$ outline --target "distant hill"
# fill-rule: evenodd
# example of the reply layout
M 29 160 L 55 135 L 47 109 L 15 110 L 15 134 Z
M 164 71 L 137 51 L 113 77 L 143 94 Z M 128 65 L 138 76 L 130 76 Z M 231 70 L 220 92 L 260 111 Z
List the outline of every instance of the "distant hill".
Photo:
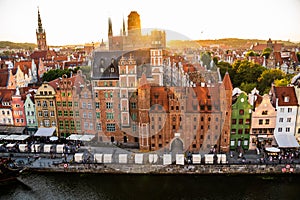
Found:
M 204 46 L 211 46 L 218 45 L 222 48 L 227 49 L 232 49 L 230 48 L 237 49 L 249 49 L 251 45 L 255 44 L 256 43 L 261 43 L 265 44 L 268 40 L 251 39 L 247 39 L 229 38 L 223 38 L 225 39 L 207 40 L 200 40 L 188 41 L 176 40 L 170 41 L 168 42 L 168 46 L 172 48 L 172 47 L 177 48 L 175 47 L 185 48 L 190 46 L 195 47 L 199 46 L 197 45 Z M 295 43 L 288 41 L 275 40 L 272 42 L 282 43 L 286 46 L 292 45 L 296 45 L 300 46 L 300 43 Z
M 11 49 L 24 49 L 29 50 L 33 49 L 37 47 L 37 45 L 33 43 L 16 43 L 8 41 L 0 41 L 0 49 L 6 48 Z

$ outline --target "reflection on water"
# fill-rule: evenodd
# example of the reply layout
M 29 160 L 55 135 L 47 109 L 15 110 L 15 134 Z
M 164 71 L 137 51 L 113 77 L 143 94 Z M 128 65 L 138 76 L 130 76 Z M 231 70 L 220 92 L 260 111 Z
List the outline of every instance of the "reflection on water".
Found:
M 158 176 L 150 175 L 122 175 L 78 174 L 63 173 L 59 174 L 31 174 L 20 177 L 18 181 L 0 185 L 0 199 L 59 199 L 124 199 L 197 199 L 221 199 L 225 200 L 230 199 L 265 199 L 299 199 L 298 191 L 300 184 L 300 176 L 215 176 L 199 176 L 185 175 L 187 176 L 163 175 Z

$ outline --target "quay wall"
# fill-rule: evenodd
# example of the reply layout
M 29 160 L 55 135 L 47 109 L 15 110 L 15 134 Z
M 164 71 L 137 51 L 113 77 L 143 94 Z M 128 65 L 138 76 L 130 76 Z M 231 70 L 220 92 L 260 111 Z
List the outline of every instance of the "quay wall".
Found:
M 51 167 L 29 167 L 28 170 L 32 172 L 53 172 L 76 173 L 81 173 L 124 174 L 190 174 L 204 174 L 202 175 L 209 174 L 300 174 L 300 164 L 285 164 L 269 165 L 245 164 L 223 165 L 166 165 L 168 166 L 160 165 L 146 165 L 128 164 L 124 165 L 120 164 L 107 164 L 103 165 L 88 164 L 61 164 Z

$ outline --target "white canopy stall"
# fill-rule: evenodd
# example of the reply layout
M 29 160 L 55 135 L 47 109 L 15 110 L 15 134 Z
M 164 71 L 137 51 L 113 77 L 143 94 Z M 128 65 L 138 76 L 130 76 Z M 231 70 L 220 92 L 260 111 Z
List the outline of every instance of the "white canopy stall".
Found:
M 35 136 L 40 137 L 48 137 L 52 136 L 55 131 L 55 127 L 50 127 L 52 128 L 38 128 L 37 132 L 33 135 Z

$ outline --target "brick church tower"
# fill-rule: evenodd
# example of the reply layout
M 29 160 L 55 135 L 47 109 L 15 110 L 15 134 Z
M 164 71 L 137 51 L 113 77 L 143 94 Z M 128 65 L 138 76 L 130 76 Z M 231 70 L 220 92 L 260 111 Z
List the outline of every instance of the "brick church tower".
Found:
M 46 33 L 42 26 L 42 23 L 39 10 L 38 8 L 38 29 L 36 31 L 37 42 L 38 50 L 48 50 L 47 44 L 46 41 Z

